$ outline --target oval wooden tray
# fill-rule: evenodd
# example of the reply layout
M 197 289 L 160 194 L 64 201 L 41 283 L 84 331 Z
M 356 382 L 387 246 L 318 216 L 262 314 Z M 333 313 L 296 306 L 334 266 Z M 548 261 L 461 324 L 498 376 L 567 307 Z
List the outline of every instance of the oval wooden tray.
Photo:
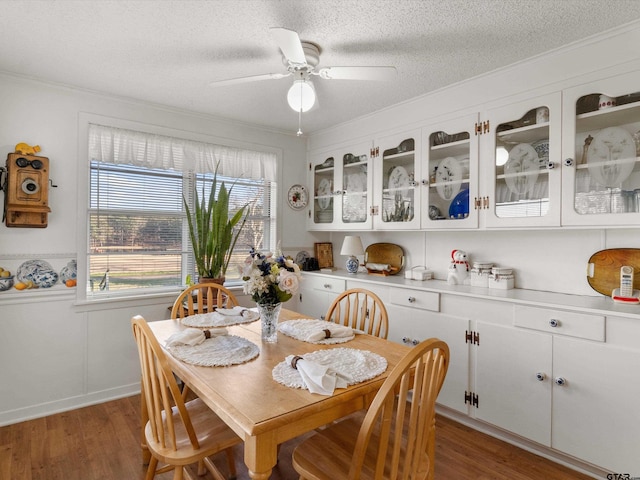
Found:
M 386 264 L 390 265 L 390 269 L 387 271 L 380 271 L 368 269 L 369 274 L 382 275 L 395 275 L 399 273 L 404 266 L 404 250 L 398 245 L 390 243 L 375 243 L 368 246 L 365 250 L 365 254 L 364 258 L 365 264 L 365 268 L 367 263 L 378 264 Z
M 622 266 L 628 265 L 634 267 L 634 276 L 633 289 L 640 289 L 640 249 L 634 248 L 621 248 L 617 249 L 608 249 L 599 251 L 593 254 L 589 259 L 587 267 L 587 280 L 590 286 L 597 292 L 607 296 L 611 296 L 613 289 L 620 288 L 620 270 Z

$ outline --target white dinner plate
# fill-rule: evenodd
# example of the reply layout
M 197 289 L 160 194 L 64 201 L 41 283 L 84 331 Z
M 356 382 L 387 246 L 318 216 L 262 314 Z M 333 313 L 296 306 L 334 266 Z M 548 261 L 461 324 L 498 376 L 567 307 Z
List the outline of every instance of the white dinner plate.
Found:
M 595 135 L 587 151 L 587 161 L 589 173 L 596 182 L 607 187 L 617 187 L 628 178 L 634 168 L 636 157 L 636 149 L 634 139 L 628 131 L 618 127 L 610 127 L 602 130 Z
M 509 153 L 509 158 L 504 167 L 505 179 L 507 186 L 511 192 L 521 196 L 532 192 L 537 180 L 540 162 L 538 154 L 530 144 L 522 143 L 513 147 Z
M 461 188 L 463 173 L 463 168 L 458 159 L 451 157 L 446 157 L 439 163 L 435 174 L 436 178 L 436 189 L 440 197 L 445 200 L 450 201 L 457 195 Z
M 328 179 L 324 178 L 320 180 L 318 187 L 317 195 L 324 198 L 318 198 L 318 204 L 321 210 L 326 210 L 330 206 L 331 202 L 331 197 L 330 199 L 331 191 L 331 183 Z
M 410 179 L 409 175 L 407 171 L 404 167 L 400 166 L 393 166 L 389 172 L 388 189 L 395 191 L 392 193 L 400 193 L 403 197 L 408 195 L 408 189 L 410 186 Z

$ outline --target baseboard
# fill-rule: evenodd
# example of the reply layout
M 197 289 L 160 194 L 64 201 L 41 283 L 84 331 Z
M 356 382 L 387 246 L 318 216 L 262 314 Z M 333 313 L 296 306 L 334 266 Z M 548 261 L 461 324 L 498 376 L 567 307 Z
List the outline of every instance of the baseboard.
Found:
M 534 442 L 473 418 L 461 413 L 438 404 L 435 409 L 438 414 L 510 444 L 559 464 L 588 476 L 598 479 L 611 478 L 606 475 L 612 473 L 598 467 Z
M 51 402 L 47 402 L 23 408 L 0 412 L 0 426 L 5 426 L 50 415 L 80 408 L 134 395 L 140 393 L 140 382 L 115 388 L 73 397 L 58 400 Z

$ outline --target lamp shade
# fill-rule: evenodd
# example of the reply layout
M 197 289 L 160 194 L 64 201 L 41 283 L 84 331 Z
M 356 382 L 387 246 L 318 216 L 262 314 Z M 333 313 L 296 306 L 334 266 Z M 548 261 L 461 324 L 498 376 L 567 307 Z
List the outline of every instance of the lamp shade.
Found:
M 293 84 L 290 88 L 287 95 L 287 100 L 290 107 L 297 112 L 306 112 L 312 108 L 315 103 L 316 97 L 315 91 L 310 81 L 302 80 L 295 80 Z
M 345 236 L 341 251 L 341 255 L 347 255 L 351 256 L 360 255 L 365 254 L 362 242 L 360 236 Z

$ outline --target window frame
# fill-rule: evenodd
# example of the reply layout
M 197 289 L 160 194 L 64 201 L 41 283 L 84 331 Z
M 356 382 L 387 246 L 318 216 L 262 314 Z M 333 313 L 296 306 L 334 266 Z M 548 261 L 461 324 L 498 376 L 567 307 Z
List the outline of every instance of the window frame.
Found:
M 88 256 L 90 249 L 90 239 L 88 222 L 90 215 L 91 166 L 88 156 L 89 148 L 89 124 L 97 124 L 155 135 L 161 135 L 181 139 L 274 154 L 276 159 L 276 179 L 270 182 L 271 188 L 271 205 L 270 220 L 265 222 L 265 232 L 268 224 L 272 247 L 277 244 L 282 227 L 278 221 L 278 210 L 280 206 L 277 200 L 278 188 L 281 182 L 282 149 L 224 138 L 167 127 L 152 125 L 86 113 L 81 113 L 79 117 L 78 192 L 78 224 L 77 231 L 78 259 L 78 287 L 76 291 L 76 301 L 77 305 L 119 301 L 140 298 L 150 299 L 156 297 L 172 296 L 183 289 L 184 285 L 174 288 L 168 287 L 149 289 L 136 289 L 97 295 L 91 295 L 89 291 L 89 273 Z M 189 259 L 187 268 L 193 262 Z M 234 282 L 238 285 L 242 282 Z M 230 286 L 235 284 L 231 281 Z

